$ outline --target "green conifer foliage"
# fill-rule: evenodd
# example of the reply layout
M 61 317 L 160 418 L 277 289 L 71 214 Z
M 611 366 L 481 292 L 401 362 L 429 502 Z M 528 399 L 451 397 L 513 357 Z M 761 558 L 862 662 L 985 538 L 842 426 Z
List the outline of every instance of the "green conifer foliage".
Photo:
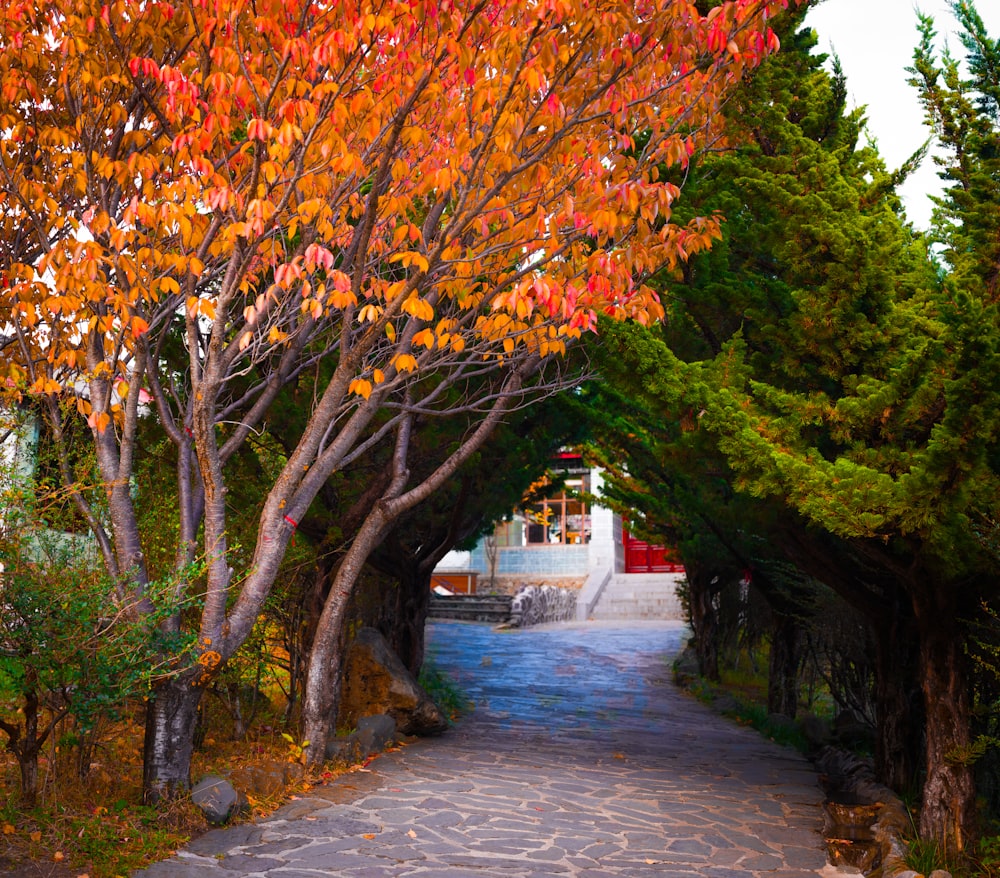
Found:
M 609 328 L 602 369 L 665 418 L 689 424 L 676 440 L 659 434 L 674 464 L 683 465 L 679 448 L 710 447 L 689 478 L 715 473 L 739 493 L 783 507 L 802 525 L 793 539 L 782 517 L 782 550 L 808 544 L 838 560 L 823 578 L 844 594 L 857 587 L 857 605 L 874 607 L 869 616 L 881 624 L 911 619 L 917 635 L 919 678 L 925 697 L 927 745 L 921 831 L 951 852 L 963 850 L 972 830 L 974 797 L 970 766 L 953 756 L 969 748 L 970 708 L 961 619 L 992 592 L 997 560 L 977 536 L 980 521 L 993 518 L 998 491 L 996 441 L 1000 411 L 996 315 L 998 231 L 997 44 L 986 39 L 972 4 L 955 2 L 954 9 L 967 33 L 970 79 L 961 79 L 958 65 L 947 57 L 940 71 L 932 65 L 928 22 L 917 58 L 925 102 L 953 156 L 947 172 L 955 181 L 938 208 L 947 265 L 936 267 L 923 240 L 902 220 L 894 186 L 906 169 L 890 174 L 873 148 L 859 145 L 864 119 L 844 110 L 844 82 L 821 71 L 810 31 L 783 34 L 783 52 L 760 70 L 730 107 L 734 148 L 706 162 L 684 194 L 689 208 L 726 215 L 724 240 L 663 281 L 669 324 L 661 334 L 632 327 Z

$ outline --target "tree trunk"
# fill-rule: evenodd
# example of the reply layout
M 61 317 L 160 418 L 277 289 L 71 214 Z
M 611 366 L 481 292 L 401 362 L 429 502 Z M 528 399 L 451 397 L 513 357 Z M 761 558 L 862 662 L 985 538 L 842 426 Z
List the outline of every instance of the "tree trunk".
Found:
M 430 589 L 431 573 L 414 569 L 409 575 L 403 575 L 399 578 L 396 593 L 396 602 L 389 623 L 390 630 L 384 633 L 397 656 L 414 676 L 418 675 L 423 664 L 425 649 L 424 632 L 430 605 Z
M 699 567 L 686 567 L 688 587 L 689 620 L 693 633 L 693 646 L 698 664 L 699 675 L 709 680 L 718 682 L 721 678 L 719 665 L 718 648 L 719 629 L 717 609 L 715 603 L 717 592 L 713 584 L 711 572 Z
M 318 765 L 324 760 L 327 741 L 335 727 L 343 670 L 343 654 L 340 636 L 353 582 L 336 587 L 329 595 L 311 645 L 302 706 L 301 739 L 305 743 L 308 765 Z
M 23 708 L 24 716 L 24 735 L 19 747 L 15 751 L 19 764 L 21 780 L 21 801 L 26 808 L 34 807 L 37 801 L 38 787 L 38 759 L 40 750 L 44 741 L 39 739 L 38 729 L 39 721 L 40 701 L 36 690 L 32 687 L 25 695 Z M 34 684 L 37 679 L 34 670 L 28 669 L 27 678 Z
M 910 607 L 900 608 L 877 626 L 880 634 L 876 638 L 875 700 L 876 716 L 875 768 L 877 777 L 890 788 L 903 793 L 916 791 L 924 743 L 924 721 L 922 695 L 920 690 L 918 668 L 919 653 Z
M 798 701 L 799 670 L 801 663 L 801 647 L 802 641 L 800 625 L 794 616 L 774 611 L 774 620 L 771 634 L 767 704 L 769 713 L 777 714 L 794 719 L 797 713 Z
M 154 689 L 147 703 L 145 731 L 143 778 L 143 796 L 146 804 L 153 804 L 178 797 L 190 788 L 190 772 L 198 708 L 203 692 L 202 686 L 195 685 L 190 675 L 185 674 L 171 679 Z
M 29 809 L 34 807 L 37 801 L 38 787 L 38 759 L 41 748 L 50 733 L 65 714 L 65 710 L 59 712 L 52 718 L 45 731 L 39 734 L 40 702 L 35 686 L 37 674 L 30 665 L 25 672 L 29 684 L 23 695 L 24 704 L 19 712 L 23 717 L 23 728 L 19 723 L 9 722 L 0 718 L 0 728 L 8 737 L 7 749 L 14 755 L 18 762 L 21 782 L 20 801 L 22 808 Z
M 21 784 L 21 790 L 20 803 L 22 808 L 28 810 L 33 809 L 37 802 L 38 784 L 38 750 L 18 755 Z
M 969 677 L 967 672 L 957 588 L 933 579 L 915 586 L 912 594 L 919 638 L 920 671 L 926 717 L 926 778 L 924 783 L 920 821 L 920 837 L 936 842 L 945 855 L 954 856 L 963 853 L 972 839 L 974 823 L 975 794 L 971 760 Z
M 343 671 L 343 660 L 341 636 L 348 605 L 363 564 L 381 535 L 386 519 L 377 505 L 355 536 L 350 548 L 339 566 L 331 588 L 317 622 L 311 646 L 302 709 L 302 740 L 308 743 L 306 750 L 309 765 L 318 765 L 325 759 L 326 743 L 335 724 Z

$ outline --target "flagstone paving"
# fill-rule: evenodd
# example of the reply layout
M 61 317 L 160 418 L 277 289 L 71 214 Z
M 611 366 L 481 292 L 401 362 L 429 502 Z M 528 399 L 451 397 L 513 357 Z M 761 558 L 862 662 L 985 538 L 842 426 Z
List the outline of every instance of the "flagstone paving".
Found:
M 429 632 L 430 651 L 437 666 L 455 676 L 476 705 L 474 712 L 442 737 L 408 745 L 309 793 L 261 823 L 211 831 L 171 859 L 137 873 L 136 878 L 251 878 L 314 878 L 331 875 L 347 878 L 547 878 L 553 876 L 648 878 L 739 878 L 830 875 L 821 839 L 821 795 L 814 770 L 803 758 L 721 718 L 671 685 L 669 660 L 679 649 L 686 632 L 677 623 L 584 623 L 505 632 L 474 624 L 434 623 Z

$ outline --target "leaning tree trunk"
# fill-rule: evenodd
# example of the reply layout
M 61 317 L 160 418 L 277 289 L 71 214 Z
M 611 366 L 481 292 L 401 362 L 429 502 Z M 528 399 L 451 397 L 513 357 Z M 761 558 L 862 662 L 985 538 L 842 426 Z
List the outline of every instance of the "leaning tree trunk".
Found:
M 918 667 L 919 651 L 910 607 L 899 606 L 877 625 L 879 634 L 876 638 L 875 692 L 876 734 L 874 759 L 876 774 L 880 781 L 899 793 L 915 790 L 923 760 L 925 719 Z
M 154 688 L 147 703 L 146 715 L 143 778 L 144 800 L 148 805 L 175 798 L 189 791 L 192 758 L 198 706 L 204 690 L 190 675 L 185 674 L 174 677 Z
M 391 616 L 387 621 L 389 630 L 383 632 L 396 654 L 411 673 L 417 677 L 423 664 L 425 649 L 425 627 L 430 608 L 431 574 L 420 569 L 415 569 L 401 575 L 395 592 L 396 596 Z
M 525 372 L 517 371 L 504 379 L 503 393 L 498 395 L 489 413 L 467 439 L 419 485 L 403 493 L 409 474 L 407 463 L 413 419 L 406 415 L 399 423 L 393 455 L 392 479 L 381 500 L 375 503 L 354 538 L 339 569 L 319 621 L 311 651 L 303 710 L 303 740 L 308 741 L 307 758 L 310 764 L 318 764 L 324 759 L 326 741 L 335 722 L 343 669 L 343 656 L 340 647 L 340 635 L 348 603 L 362 567 L 373 550 L 385 536 L 388 526 L 440 488 L 486 441 L 521 387 Z
M 769 713 L 776 714 L 794 719 L 796 715 L 798 706 L 799 671 L 801 664 L 802 644 L 801 627 L 794 616 L 774 611 L 770 646 L 767 703 Z
M 721 680 L 719 662 L 719 623 L 715 600 L 718 593 L 712 582 L 713 576 L 710 572 L 699 566 L 686 566 L 689 619 L 693 634 L 692 641 L 700 675 L 708 680 L 717 681 Z
M 967 670 L 957 588 L 933 579 L 915 585 L 912 595 L 919 641 L 920 671 L 926 717 L 926 778 L 924 783 L 920 819 L 920 837 L 936 842 L 944 854 L 954 856 L 963 853 L 972 839 L 974 824 L 975 794 L 971 760 L 969 676 Z
M 319 765 L 325 757 L 326 744 L 335 725 L 344 665 L 340 636 L 353 590 L 365 561 L 381 535 L 385 520 L 380 503 L 372 511 L 355 536 L 339 567 L 319 618 L 311 645 L 303 704 L 301 737 L 309 765 Z

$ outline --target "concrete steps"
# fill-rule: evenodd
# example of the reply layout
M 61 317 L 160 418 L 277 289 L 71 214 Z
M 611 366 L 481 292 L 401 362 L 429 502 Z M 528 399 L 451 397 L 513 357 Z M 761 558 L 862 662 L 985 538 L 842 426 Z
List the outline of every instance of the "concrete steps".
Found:
M 654 574 L 615 574 L 605 586 L 597 603 L 590 614 L 590 618 L 597 620 L 684 620 L 684 614 L 677 592 L 677 583 L 684 578 L 681 573 L 658 573 Z
M 501 624 L 509 621 L 511 614 L 512 595 L 454 595 L 446 596 L 433 594 L 430 600 L 429 619 L 488 622 L 494 624 Z

